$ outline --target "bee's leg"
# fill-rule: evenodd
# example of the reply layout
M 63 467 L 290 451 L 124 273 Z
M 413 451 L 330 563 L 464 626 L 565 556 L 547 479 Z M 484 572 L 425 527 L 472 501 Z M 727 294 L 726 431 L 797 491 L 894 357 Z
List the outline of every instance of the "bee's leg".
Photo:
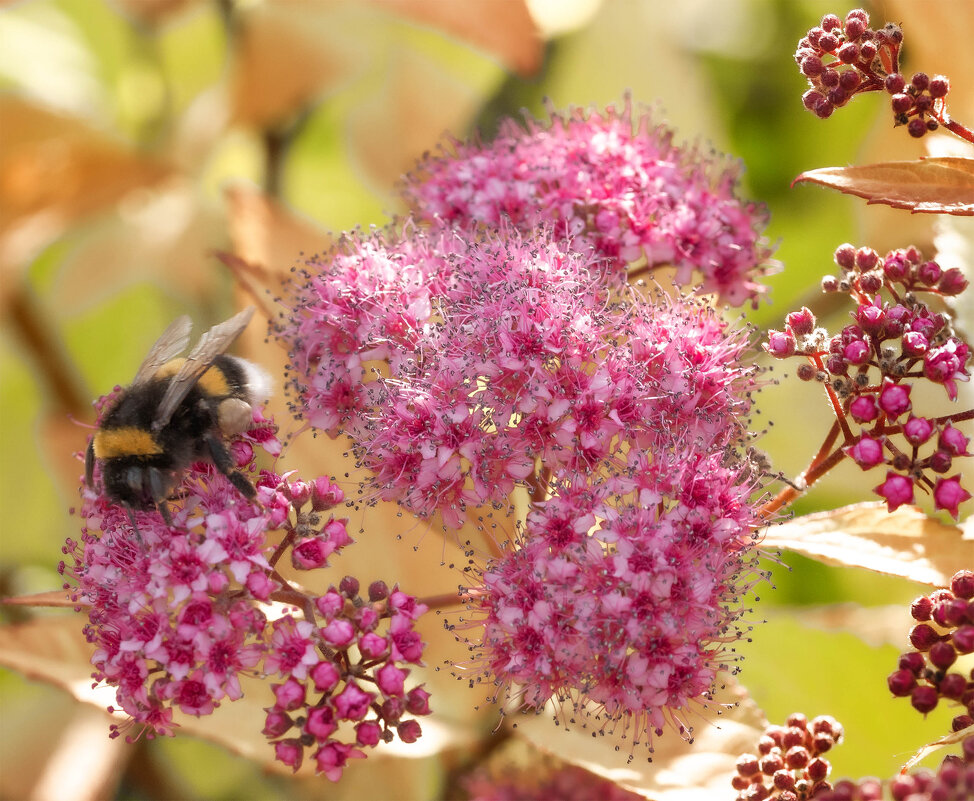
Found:
M 86 486 L 89 488 L 93 488 L 93 474 L 95 461 L 94 448 L 94 438 L 91 438 L 88 443 L 85 458 L 85 476 Z
M 164 521 L 168 527 L 172 528 L 174 524 L 167 504 L 165 500 L 158 500 L 156 505 Z
M 122 504 L 126 510 L 134 533 L 139 542 L 140 543 L 144 544 L 136 519 L 133 508 L 127 504 Z
M 256 492 L 252 484 L 244 474 L 235 470 L 229 451 L 219 438 L 211 434 L 206 436 L 204 440 L 209 451 L 214 464 L 233 484 L 244 496 L 251 499 L 255 497 Z
M 149 491 L 163 519 L 167 526 L 172 527 L 173 523 L 168 507 L 165 501 L 168 494 L 166 483 L 160 470 L 155 467 L 149 467 L 147 472 L 148 476 Z

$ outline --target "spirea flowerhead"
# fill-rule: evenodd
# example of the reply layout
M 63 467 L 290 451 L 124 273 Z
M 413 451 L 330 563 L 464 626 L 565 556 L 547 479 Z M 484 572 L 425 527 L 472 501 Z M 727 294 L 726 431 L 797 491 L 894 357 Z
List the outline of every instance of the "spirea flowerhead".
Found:
M 548 122 L 527 121 L 525 127 L 507 119 L 491 143 L 449 141 L 437 155 L 429 155 L 407 179 L 405 194 L 415 218 L 435 225 L 454 225 L 468 230 L 480 226 L 496 227 L 508 219 L 525 234 L 543 226 L 577 250 L 586 248 L 618 270 L 645 259 L 650 269 L 666 265 L 676 267 L 676 283 L 686 289 L 695 285 L 704 292 L 717 293 L 732 306 L 756 300 L 766 289 L 759 281 L 770 270 L 770 248 L 761 234 L 768 220 L 764 209 L 737 198 L 738 168 L 715 154 L 674 143 L 672 131 L 654 122 L 648 110 L 633 110 L 628 98 L 622 111 L 610 107 L 603 112 L 578 109 L 562 114 L 551 111 Z
M 969 456 L 969 438 L 958 426 L 972 417 L 970 409 L 946 416 L 928 416 L 914 405 L 914 388 L 923 382 L 941 386 L 951 402 L 959 399 L 958 384 L 969 381 L 970 346 L 953 331 L 947 316 L 931 309 L 922 296 L 954 297 L 966 289 L 967 282 L 957 268 L 944 270 L 937 262 L 926 260 L 917 248 L 896 249 L 881 257 L 874 249 L 843 244 L 835 251 L 835 260 L 843 275 L 826 277 L 822 286 L 828 292 L 847 292 L 856 304 L 851 323 L 831 338 L 807 308 L 787 315 L 784 331 L 771 331 L 764 349 L 774 358 L 804 357 L 807 361 L 798 377 L 823 381 L 834 409 L 840 411 L 846 440 L 842 450 L 864 470 L 886 466 L 885 479 L 873 489 L 893 509 L 915 501 L 915 489 L 932 494 L 934 506 L 958 518 L 960 504 L 972 497 L 961 481 L 961 473 L 951 474 L 957 459 Z
M 278 739 L 296 724 L 318 743 L 316 770 L 336 780 L 347 758 L 365 755 L 353 746 L 370 746 L 392 739 L 396 730 L 409 743 L 419 737 L 418 723 L 402 716 L 429 712 L 425 690 L 406 687 L 404 662 L 419 663 L 423 645 L 412 626 L 424 609 L 397 590 L 370 606 L 354 596 L 358 583 L 349 577 L 341 584 L 352 596 L 341 598 L 336 590 L 319 598 L 296 591 L 274 566 L 288 549 L 294 570 L 319 569 L 351 542 L 344 520 L 326 513 L 343 500 L 342 490 L 323 477 L 309 483 L 263 470 L 255 482 L 256 498 L 248 499 L 213 465 L 198 462 L 186 470 L 169 505 L 170 525 L 157 510 L 130 510 L 85 487 L 80 515 L 85 522 L 80 541 L 68 540 L 64 550 L 74 563 L 59 566 L 74 600 L 88 611 L 87 639 L 95 646 L 93 679 L 115 687 L 117 706 L 148 736 L 174 734 L 173 710 L 196 716 L 209 715 L 223 702 L 242 698 L 241 676 L 276 676 L 285 682 L 268 689 L 268 698 L 275 698 L 264 733 L 272 739 L 276 758 L 296 768 L 306 741 Z M 255 447 L 275 456 L 281 451 L 273 425 L 256 410 L 252 430 L 229 445 L 236 468 L 255 474 Z M 317 691 L 321 710 L 332 699 L 335 727 L 342 720 L 366 721 L 363 700 L 379 697 L 383 712 L 359 733 L 333 735 L 319 713 L 302 717 L 296 712 Z M 298 608 L 272 620 L 270 601 L 296 604 Z M 358 686 L 374 682 L 380 692 L 368 694 Z M 350 658 L 348 648 L 358 648 L 362 657 Z M 282 542 L 275 550 L 267 538 Z
M 417 231 L 389 245 L 381 236 L 348 239 L 329 262 L 310 264 L 279 334 L 290 344 L 298 413 L 320 430 L 349 436 L 362 465 L 372 471 L 377 494 L 425 517 L 438 511 L 451 529 L 465 521 L 468 507 L 505 501 L 514 486 L 534 475 L 540 458 L 547 472 L 570 481 L 608 466 L 625 467 L 629 445 L 671 447 L 674 434 L 710 453 L 744 436 L 755 375 L 741 363 L 746 337 L 732 331 L 707 307 L 687 300 L 646 299 L 603 264 L 545 235 L 530 240 L 509 229 L 504 235 Z
M 118 706 L 151 733 L 170 734 L 173 707 L 194 715 L 209 714 L 224 699 L 240 698 L 239 673 L 253 670 L 263 655 L 266 617 L 254 601 L 267 599 L 279 585 L 273 580 L 265 552 L 264 534 L 275 527 L 270 510 L 243 497 L 227 478 L 210 465 L 196 464 L 186 471 L 179 486 L 181 500 L 172 507 L 172 527 L 156 509 L 130 511 L 85 487 L 80 515 L 85 522 L 80 541 L 69 541 L 64 551 L 75 559 L 73 565 L 62 564 L 62 571 L 73 580 L 73 598 L 88 609 L 87 639 L 95 645 L 95 679 L 115 686 Z M 254 471 L 253 437 L 235 449 L 239 468 Z M 265 472 L 257 482 L 258 496 L 271 492 L 283 479 Z M 277 439 L 263 437 L 270 449 L 277 451 Z
M 750 576 L 755 474 L 739 455 L 756 376 L 743 362 L 747 335 L 731 330 L 711 309 L 695 301 L 651 296 L 629 286 L 611 265 L 544 232 L 530 237 L 504 225 L 498 232 L 408 229 L 403 237 L 352 236 L 328 259 L 307 265 L 280 330 L 290 347 L 298 409 L 311 424 L 349 437 L 360 464 L 372 474 L 373 494 L 426 518 L 437 512 L 448 529 L 457 529 L 480 507 L 509 508 L 514 487 L 529 487 L 536 500 L 516 548 L 471 575 L 470 604 L 485 633 L 474 643 L 489 681 L 513 688 L 524 703 L 539 707 L 551 696 L 599 704 L 610 721 L 635 722 L 636 740 L 710 690 L 738 614 L 736 599 Z
M 672 452 L 654 451 L 654 460 L 634 456 L 627 467 L 600 480 L 594 476 L 551 484 L 551 497 L 534 505 L 518 548 L 487 565 L 472 592 L 471 611 L 486 621 L 478 651 L 485 681 L 505 686 L 510 698 L 538 710 L 551 698 L 576 711 L 564 716 L 591 718 L 600 729 L 620 730 L 636 744 L 653 738 L 669 723 L 688 740 L 693 727 L 684 719 L 694 704 L 707 699 L 721 671 L 729 669 L 724 644 L 740 636 L 741 597 L 754 575 L 751 529 L 756 520 L 747 499 L 754 486 L 741 466 L 728 466 L 722 453 L 708 453 L 675 436 Z

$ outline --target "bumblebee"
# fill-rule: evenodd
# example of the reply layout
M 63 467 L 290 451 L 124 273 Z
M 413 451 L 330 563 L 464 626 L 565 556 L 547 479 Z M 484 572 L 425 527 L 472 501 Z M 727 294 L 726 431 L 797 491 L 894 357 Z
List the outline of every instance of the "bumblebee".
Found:
M 224 438 L 247 431 L 252 422 L 252 405 L 265 401 L 270 396 L 270 378 L 259 366 L 224 353 L 249 324 L 255 310 L 252 306 L 206 332 L 186 358 L 175 358 L 187 348 L 192 325 L 188 316 L 179 317 L 155 342 L 129 387 L 121 391 L 102 418 L 86 452 L 86 484 L 93 488 L 95 461 L 100 462 L 102 491 L 109 499 L 132 510 L 158 507 L 167 523 L 171 523 L 165 502 L 186 468 L 195 461 L 210 460 L 246 498 L 255 497 L 255 489 L 246 476 L 235 469 Z

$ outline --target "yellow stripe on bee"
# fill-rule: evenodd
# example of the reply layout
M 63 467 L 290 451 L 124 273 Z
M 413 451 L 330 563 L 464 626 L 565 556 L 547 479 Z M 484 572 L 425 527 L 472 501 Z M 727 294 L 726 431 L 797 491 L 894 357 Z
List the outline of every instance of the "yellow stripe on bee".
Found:
M 198 385 L 207 396 L 221 398 L 231 395 L 231 389 L 223 372 L 217 366 L 212 366 L 199 378 Z
M 222 371 L 216 365 L 211 365 L 195 384 L 207 397 L 226 397 L 231 395 L 231 389 Z M 156 371 L 154 378 L 161 380 L 174 377 L 186 362 L 185 358 L 176 358 L 164 364 Z
M 136 427 L 121 427 L 123 428 L 99 430 L 94 436 L 93 447 L 96 458 L 101 459 L 130 456 L 145 456 L 161 454 L 163 451 L 150 432 Z
M 183 358 L 175 358 L 162 365 L 154 374 L 154 378 L 159 379 L 165 379 L 175 376 L 185 363 L 187 359 Z

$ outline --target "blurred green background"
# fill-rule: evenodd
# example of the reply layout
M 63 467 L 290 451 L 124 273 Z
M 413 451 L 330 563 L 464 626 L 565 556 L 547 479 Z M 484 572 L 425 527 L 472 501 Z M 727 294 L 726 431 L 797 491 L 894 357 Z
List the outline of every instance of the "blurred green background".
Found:
M 890 133 L 882 100 L 865 96 L 824 123 L 801 108 L 804 84 L 792 61 L 796 40 L 825 13 L 848 10 L 819 0 L 567 0 L 447 2 L 108 0 L 35 0 L 0 8 L 0 252 L 3 324 L 0 345 L 0 589 L 7 596 L 60 588 L 56 567 L 65 537 L 77 535 L 76 491 L 92 398 L 129 379 L 155 337 L 175 315 L 189 312 L 201 325 L 221 319 L 232 303 L 234 281 L 212 253 L 266 234 L 267 216 L 250 217 L 228 198 L 231 185 L 251 199 L 260 188 L 295 217 L 305 239 L 290 253 L 274 250 L 284 271 L 320 232 L 384 224 L 398 209 L 394 180 L 448 131 L 461 138 L 479 130 L 488 139 L 502 116 L 545 115 L 545 97 L 556 107 L 620 104 L 626 91 L 676 128 L 679 139 L 701 141 L 744 161 L 743 195 L 767 204 L 784 271 L 770 279 L 770 301 L 745 317 L 759 329 L 780 326 L 787 311 L 809 304 L 832 329 L 843 324 L 848 309 L 826 303 L 817 290 L 836 246 L 847 241 L 884 250 L 912 243 L 931 248 L 932 222 L 790 181 L 802 170 L 919 155 L 921 145 Z M 920 587 L 785 555 L 753 618 L 772 620 L 755 629 L 740 678 L 774 722 L 795 710 L 836 715 L 846 725 L 848 744 L 834 755 L 837 775 L 892 774 L 914 749 L 943 730 L 945 718 L 923 722 L 884 690 L 898 648 L 865 644 L 847 634 L 806 626 L 795 617 L 804 606 L 849 601 L 873 606 L 910 601 Z M 138 744 L 118 791 L 118 798 L 154 798 L 161 791 L 199 799 L 337 797 L 325 783 L 300 788 L 212 745 L 181 738 Z M 18 798 L 76 713 L 67 694 L 0 670 L 0 793 Z M 777 470 L 795 476 L 814 453 L 831 420 L 817 388 L 784 382 L 759 394 L 755 425 Z M 799 514 L 863 500 L 879 479 L 843 467 L 794 505 Z M 874 15 L 901 20 L 904 3 L 885 3 Z M 435 797 L 442 778 L 434 772 L 419 781 Z M 24 621 L 29 613 L 6 607 L 6 622 Z M 933 41 L 919 22 L 909 42 Z M 101 716 L 86 737 L 105 737 Z M 774 381 L 794 370 L 789 364 L 769 374 Z

